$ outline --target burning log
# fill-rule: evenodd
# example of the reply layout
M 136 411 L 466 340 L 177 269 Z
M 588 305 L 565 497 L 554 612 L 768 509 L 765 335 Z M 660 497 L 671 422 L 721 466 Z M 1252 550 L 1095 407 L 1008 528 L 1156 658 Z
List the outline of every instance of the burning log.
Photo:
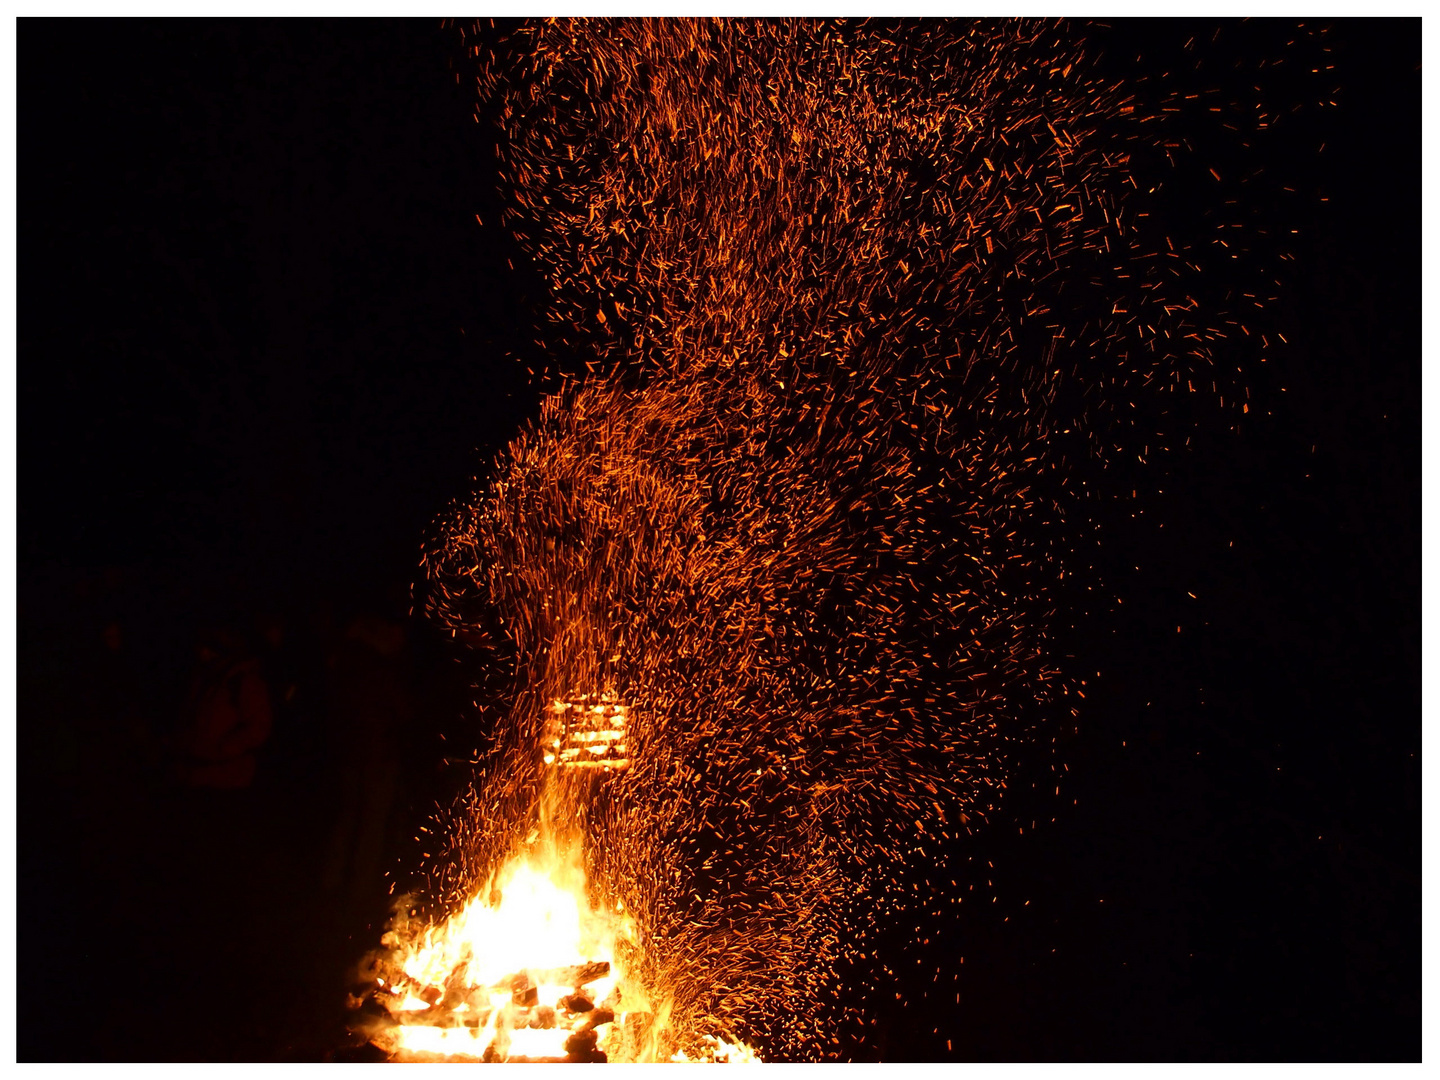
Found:
M 397 1022 L 387 1008 L 372 995 L 368 995 L 362 1000 L 356 1001 L 351 1005 L 352 1011 L 348 1021 L 349 1030 L 368 1039 L 397 1026 Z
M 598 1037 L 594 1029 L 575 1032 L 565 1040 L 564 1047 L 567 1055 L 565 1061 L 575 1063 L 604 1063 L 608 1061 L 608 1055 L 597 1049 Z
M 526 1008 L 535 1007 L 538 1003 L 538 987 L 528 972 L 523 972 L 511 978 L 509 987 L 512 997 L 512 1003 L 516 1006 Z
M 606 960 L 545 970 L 535 973 L 539 983 L 555 986 L 571 986 L 577 991 L 593 981 L 609 976 L 611 972 L 611 965 Z
M 592 1030 L 606 1024 L 614 1022 L 616 1015 L 611 1009 L 602 1007 L 591 1011 L 589 1016 L 580 1030 Z

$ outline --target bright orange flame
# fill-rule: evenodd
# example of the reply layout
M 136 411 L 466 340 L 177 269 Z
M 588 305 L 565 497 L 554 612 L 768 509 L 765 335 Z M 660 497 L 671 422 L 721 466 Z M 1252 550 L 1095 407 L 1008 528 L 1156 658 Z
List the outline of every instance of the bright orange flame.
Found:
M 590 1060 L 633 1061 L 658 1060 L 670 1011 L 667 1003 L 653 1004 L 646 992 L 624 969 L 622 941 L 633 948 L 639 939 L 635 923 L 619 904 L 614 910 L 598 910 L 590 904 L 579 847 L 542 838 L 509 863 L 457 913 L 404 942 L 393 930 L 383 941 L 399 951 L 378 987 L 393 1024 L 371 1036 L 374 1043 L 398 1059 L 458 1058 L 499 1061 Z M 700 1060 L 737 1063 L 759 1061 L 749 1047 L 706 1036 Z M 678 1052 L 671 1061 L 696 1060 Z
M 401 999 L 388 1005 L 398 1024 L 375 1041 L 400 1058 L 417 1053 L 484 1058 L 488 1048 L 499 1059 L 565 1059 L 567 1042 L 578 1030 L 594 1030 L 597 1045 L 603 1049 L 616 1023 L 623 1024 L 627 1012 L 619 1008 L 621 978 L 615 954 L 616 936 L 633 938 L 633 924 L 622 912 L 593 911 L 586 896 L 584 872 L 576 848 L 541 842 L 511 862 L 459 912 L 404 944 L 398 966 L 403 975 L 391 989 Z M 607 973 L 578 986 L 561 975 L 599 964 Z M 594 1024 L 602 1006 L 615 1016 L 610 1022 Z M 633 989 L 624 995 L 627 1007 L 642 998 Z
M 404 973 L 421 986 L 444 987 L 457 965 L 464 964 L 463 982 L 472 987 L 496 985 L 521 971 L 558 968 L 594 962 L 615 963 L 614 936 L 629 930 L 620 914 L 592 912 L 583 892 L 583 871 L 565 855 L 551 862 L 552 852 L 534 860 L 523 856 L 504 868 L 488 895 L 479 895 L 443 925 L 426 930 L 415 951 L 402 962 Z M 552 1006 L 572 987 L 540 985 L 540 1002 Z M 614 988 L 614 976 L 590 984 L 601 1000 Z M 499 903 L 493 907 L 490 901 L 498 891 Z

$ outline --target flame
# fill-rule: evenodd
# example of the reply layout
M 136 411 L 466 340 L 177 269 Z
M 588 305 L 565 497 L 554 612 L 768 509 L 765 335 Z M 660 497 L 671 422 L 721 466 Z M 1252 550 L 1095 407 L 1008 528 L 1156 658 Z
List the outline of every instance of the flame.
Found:
M 669 1059 L 671 1063 L 695 1063 L 699 1061 L 722 1064 L 760 1064 L 761 1060 L 754 1050 L 741 1042 L 732 1043 L 717 1036 L 707 1035 L 702 1037 L 707 1056 L 701 1059 L 692 1059 L 682 1051 L 678 1051 Z
M 627 975 L 623 956 L 640 944 L 636 923 L 619 903 L 611 910 L 591 905 L 579 844 L 542 837 L 508 863 L 455 914 L 414 934 L 404 927 L 392 928 L 381 941 L 392 950 L 373 995 L 388 1012 L 391 1022 L 371 1034 L 372 1042 L 398 1060 L 464 1059 L 490 1061 L 656 1061 L 668 1061 L 756 1062 L 760 1058 L 745 1044 L 702 1034 L 688 1056 L 667 1036 L 668 1002 L 656 1009 L 644 987 Z
M 442 926 L 426 932 L 421 946 L 403 962 L 403 970 L 417 985 L 443 988 L 457 965 L 464 963 L 464 982 L 471 986 L 497 985 L 524 970 L 560 968 L 580 963 L 603 962 L 614 964 L 613 940 L 620 919 L 590 910 L 583 893 L 583 879 L 572 880 L 579 870 L 568 858 L 550 864 L 522 857 L 505 868 L 487 895 L 478 895 Z M 569 987 L 541 985 L 542 1002 L 554 1006 L 556 997 Z M 591 985 L 604 983 L 607 994 L 615 982 L 612 977 Z M 498 893 L 498 906 L 490 903 Z

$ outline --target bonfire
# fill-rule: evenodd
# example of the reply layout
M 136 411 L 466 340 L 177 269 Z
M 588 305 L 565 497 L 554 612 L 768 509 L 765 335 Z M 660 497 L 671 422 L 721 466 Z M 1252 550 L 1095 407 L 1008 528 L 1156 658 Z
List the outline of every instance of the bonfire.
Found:
M 363 992 L 351 995 L 352 1027 L 396 1061 L 560 1062 L 659 1061 L 757 1062 L 759 1058 L 747 1045 L 704 1033 L 689 1056 L 677 1047 L 669 1026 L 669 1009 L 627 972 L 642 942 L 635 922 L 618 902 L 611 910 L 591 904 L 579 837 L 562 833 L 544 807 L 559 785 L 546 787 L 537 825 L 522 848 L 453 915 L 433 925 L 417 919 L 407 899 L 401 900 L 377 950 L 362 963 Z M 550 770 L 622 771 L 629 766 L 624 739 L 629 707 L 610 696 L 553 702 L 547 710 L 542 760 Z

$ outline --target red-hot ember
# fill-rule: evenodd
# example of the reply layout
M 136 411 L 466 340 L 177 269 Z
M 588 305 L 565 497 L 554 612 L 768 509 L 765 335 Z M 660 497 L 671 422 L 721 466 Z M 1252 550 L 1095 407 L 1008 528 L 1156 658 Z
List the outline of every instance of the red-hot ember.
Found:
M 999 812 L 1016 746 L 1049 746 L 1083 685 L 1051 642 L 1059 612 L 1086 604 L 1089 491 L 1078 463 L 1143 459 L 1169 442 L 1129 407 L 1141 395 L 1225 391 L 1213 351 L 1222 334 L 1192 297 L 1190 259 L 1138 212 L 1130 155 L 1157 139 L 1155 118 L 1088 62 L 1072 28 L 1054 22 L 911 22 L 556 20 L 466 30 L 478 71 L 479 119 L 497 124 L 510 225 L 553 290 L 541 352 L 588 357 L 438 528 L 425 553 L 429 616 L 485 647 L 492 732 L 467 799 L 441 822 L 449 847 L 425 870 L 453 914 L 430 926 L 399 918 L 373 971 L 373 1040 L 398 1057 L 627 1059 L 750 1058 L 736 1034 L 781 1058 L 827 1057 L 836 1045 L 824 1003 L 834 1001 L 839 963 L 873 960 L 873 929 L 920 904 L 932 915 L 959 897 L 898 895 L 899 867 L 942 867 L 960 839 Z

